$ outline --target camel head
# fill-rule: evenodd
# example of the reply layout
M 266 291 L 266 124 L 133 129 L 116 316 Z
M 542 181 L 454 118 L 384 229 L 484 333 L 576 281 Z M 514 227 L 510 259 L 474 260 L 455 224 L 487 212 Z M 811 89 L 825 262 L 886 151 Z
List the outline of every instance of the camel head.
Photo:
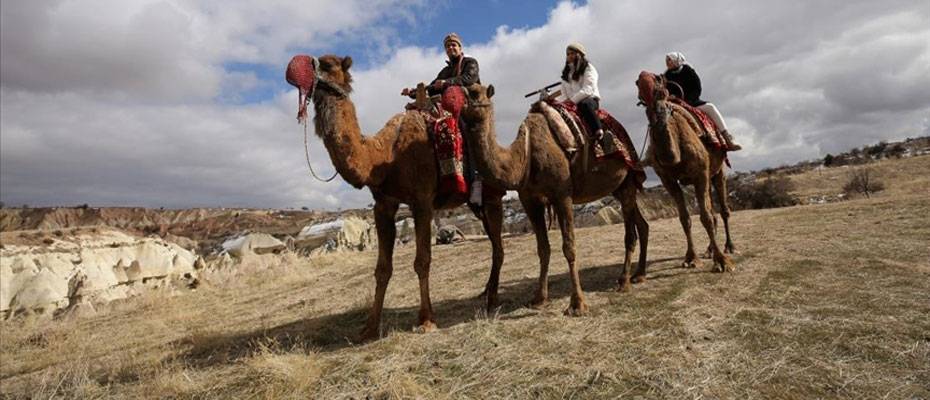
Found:
M 324 94 L 335 95 L 344 97 L 348 95 L 352 90 L 351 86 L 352 78 L 349 70 L 353 62 L 352 58 L 348 56 L 344 57 L 338 57 L 334 55 L 326 55 L 320 57 L 314 61 L 316 76 L 316 81 L 319 86 L 317 89 L 322 89 Z
M 668 109 L 666 102 L 669 95 L 666 85 L 665 78 L 661 75 L 656 74 L 646 71 L 642 71 L 637 79 L 636 84 L 638 91 L 638 97 L 641 104 L 645 105 L 650 124 L 654 124 L 658 122 L 656 116 L 662 116 L 667 115 Z
M 323 56 L 318 59 L 308 55 L 296 55 L 290 62 L 286 71 L 286 80 L 299 89 L 299 102 L 298 121 L 304 123 L 307 117 L 306 104 L 312 100 L 319 101 L 322 97 L 331 96 L 346 98 L 351 91 L 351 83 L 352 79 L 349 70 L 352 64 L 352 58 L 347 56 L 342 58 L 332 55 Z
M 493 85 L 483 86 L 479 84 L 474 84 L 465 88 L 467 101 L 462 110 L 461 117 L 468 122 L 474 121 L 485 120 L 492 118 L 493 110 L 493 105 L 490 99 L 495 94 L 495 89 Z
M 649 121 L 649 129 L 648 133 L 656 145 L 655 157 L 659 164 L 669 166 L 678 164 L 680 160 L 680 149 L 678 143 L 678 137 L 668 128 L 668 121 L 671 114 L 671 109 L 667 102 L 669 95 L 664 77 L 647 71 L 642 71 L 636 82 L 638 89 L 640 102 L 645 105 L 647 117 Z

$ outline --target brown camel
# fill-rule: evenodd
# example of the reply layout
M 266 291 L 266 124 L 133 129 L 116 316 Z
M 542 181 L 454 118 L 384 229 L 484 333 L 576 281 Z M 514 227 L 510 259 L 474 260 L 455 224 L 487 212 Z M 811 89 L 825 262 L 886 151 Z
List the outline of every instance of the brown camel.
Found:
M 648 237 L 648 225 L 639 210 L 636 201 L 637 185 L 636 174 L 631 173 L 624 161 L 617 159 L 594 160 L 593 152 L 585 151 L 571 163 L 556 141 L 545 118 L 541 113 L 530 112 L 521 125 L 515 141 L 506 150 L 497 144 L 494 123 L 494 111 L 490 98 L 493 94 L 493 86 L 472 85 L 468 90 L 468 103 L 461 113 L 466 122 L 465 135 L 469 142 L 476 145 L 476 166 L 486 181 L 509 190 L 516 190 L 534 230 L 540 262 L 539 284 L 532 306 L 541 306 L 548 302 L 548 271 L 550 251 L 545 215 L 546 206 L 551 204 L 557 216 L 563 240 L 562 250 L 567 261 L 573 288 L 570 305 L 565 314 L 576 315 L 587 312 L 575 259 L 575 254 L 572 205 L 590 202 L 611 194 L 621 201 L 625 227 L 625 258 L 618 290 L 630 289 L 632 255 L 638 235 L 640 242 L 640 254 L 638 267 L 632 280 L 637 283 L 645 280 Z M 581 169 L 580 165 L 589 166 L 586 171 Z M 603 243 L 608 247 L 614 243 Z
M 732 271 L 734 267 L 729 257 L 720 250 L 715 239 L 716 224 L 710 199 L 711 183 L 715 189 L 726 236 L 725 249 L 727 253 L 733 253 L 734 247 L 731 239 L 728 221 L 730 214 L 727 202 L 726 178 L 724 172 L 725 151 L 706 144 L 701 139 L 702 129 L 691 115 L 682 107 L 667 100 L 669 95 L 665 86 L 664 77 L 643 71 L 637 81 L 640 100 L 645 104 L 649 127 L 649 137 L 652 141 L 651 151 L 647 151 L 647 156 L 663 185 L 676 202 L 680 221 L 687 239 L 687 249 L 683 266 L 690 268 L 700 266 L 700 261 L 695 254 L 691 231 L 691 222 L 681 185 L 693 185 L 699 208 L 701 221 L 710 239 L 708 250 L 718 272 Z
M 368 186 L 374 198 L 374 215 L 378 239 L 379 253 L 375 274 L 376 282 L 375 298 L 365 327 L 360 337 L 365 340 L 380 337 L 380 323 L 386 289 L 393 270 L 392 258 L 396 236 L 395 217 L 400 203 L 408 204 L 415 220 L 416 252 L 414 267 L 419 279 L 420 299 L 418 330 L 430 331 L 436 328 L 429 292 L 429 274 L 431 262 L 431 223 L 435 210 L 457 207 L 465 202 L 465 198 L 460 196 L 438 196 L 439 171 L 424 117 L 417 110 L 395 115 L 374 137 L 363 137 L 360 131 L 353 102 L 349 99 L 352 59 L 329 55 L 318 58 L 312 99 L 316 115 L 314 121 L 317 134 L 322 140 L 338 173 L 349 183 L 357 188 Z M 503 191 L 485 190 L 483 194 L 484 211 L 482 222 L 492 246 L 492 263 L 490 276 L 485 288 L 489 309 L 496 307 L 499 275 L 504 255 L 501 240 Z

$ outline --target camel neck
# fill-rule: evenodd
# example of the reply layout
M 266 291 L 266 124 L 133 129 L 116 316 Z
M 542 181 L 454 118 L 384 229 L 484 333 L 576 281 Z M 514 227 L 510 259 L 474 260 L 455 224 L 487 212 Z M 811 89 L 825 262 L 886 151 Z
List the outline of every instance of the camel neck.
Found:
M 474 155 L 476 167 L 484 180 L 493 185 L 508 190 L 514 190 L 519 189 L 523 182 L 524 172 L 527 165 L 526 133 L 522 124 L 520 133 L 508 149 L 503 148 L 497 143 L 492 111 L 482 117 L 468 122 L 466 126 L 467 139 L 478 146 Z
M 335 167 L 338 172 L 348 183 L 357 188 L 364 186 L 376 185 L 372 178 L 372 152 L 366 140 L 362 135 L 358 122 L 354 105 L 347 97 L 327 96 L 318 96 L 314 102 L 316 114 L 314 121 L 318 133 L 321 137 Z

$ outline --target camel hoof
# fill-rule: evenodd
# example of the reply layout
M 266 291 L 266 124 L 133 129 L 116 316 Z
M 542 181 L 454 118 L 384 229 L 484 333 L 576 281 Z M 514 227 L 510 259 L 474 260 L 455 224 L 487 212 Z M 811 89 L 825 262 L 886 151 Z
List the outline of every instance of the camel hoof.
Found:
M 700 260 L 696 259 L 692 259 L 694 260 L 685 261 L 682 263 L 682 267 L 685 268 L 690 269 L 699 267 L 702 264 Z
M 724 253 L 727 254 L 736 254 L 735 246 L 731 245 L 733 244 L 729 244 L 725 246 Z
M 644 274 L 640 274 L 642 275 L 637 275 L 632 278 L 632 281 L 634 284 L 643 283 L 646 281 L 646 275 Z
M 416 333 L 428 333 L 433 332 L 438 330 L 437 325 L 432 321 L 425 321 L 418 326 L 414 327 L 413 331 Z
M 616 290 L 618 292 L 629 292 L 631 289 L 631 285 L 630 281 L 619 281 Z
M 358 342 L 361 343 L 369 342 L 380 338 L 380 333 L 378 328 L 371 329 L 373 328 L 366 327 L 361 332 L 358 337 Z
M 548 305 L 549 302 L 547 298 L 539 298 L 537 297 L 528 304 L 528 307 L 534 309 L 538 309 L 536 310 L 543 308 Z
M 706 259 L 712 259 L 713 257 L 713 252 L 709 249 L 701 255 L 701 258 Z
M 485 299 L 487 296 L 487 289 L 486 289 L 480 293 L 480 294 L 475 297 L 477 299 Z
M 589 310 L 586 304 L 582 303 L 582 304 L 576 307 L 570 307 L 566 309 L 563 313 L 564 315 L 572 317 L 579 317 L 588 314 Z
M 729 258 L 723 258 L 716 261 L 714 271 L 722 273 L 725 272 L 735 272 L 735 267 L 732 262 Z

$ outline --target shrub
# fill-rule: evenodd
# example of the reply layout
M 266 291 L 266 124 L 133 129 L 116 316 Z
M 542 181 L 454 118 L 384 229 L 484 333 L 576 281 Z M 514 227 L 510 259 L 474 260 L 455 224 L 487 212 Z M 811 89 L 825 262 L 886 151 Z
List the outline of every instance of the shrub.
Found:
M 799 203 L 798 199 L 789 193 L 794 187 L 792 182 L 785 176 L 777 175 L 760 180 L 757 180 L 752 177 L 745 179 L 733 179 L 728 183 L 731 193 L 730 203 L 733 209 L 753 209 L 782 207 L 794 205 Z
M 824 166 L 828 167 L 832 165 L 834 160 L 834 159 L 833 155 L 828 153 L 824 158 L 823 163 Z
M 847 195 L 855 195 L 857 194 L 864 195 L 868 198 L 875 193 L 884 190 L 884 184 L 873 176 L 874 175 L 870 168 L 860 168 L 849 173 L 849 178 L 843 189 Z

